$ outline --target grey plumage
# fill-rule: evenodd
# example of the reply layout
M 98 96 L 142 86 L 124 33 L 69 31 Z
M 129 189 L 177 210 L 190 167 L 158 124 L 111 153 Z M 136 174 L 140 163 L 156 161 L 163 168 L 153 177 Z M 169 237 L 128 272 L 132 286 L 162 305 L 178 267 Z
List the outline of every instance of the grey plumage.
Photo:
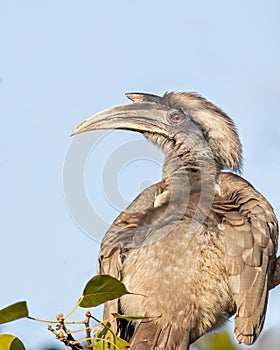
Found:
M 104 317 L 109 319 L 112 312 L 152 317 L 141 322 L 119 320 L 117 332 L 131 343 L 132 349 L 188 349 L 189 345 L 206 332 L 219 326 L 235 313 L 235 336 L 238 342 L 252 344 L 257 338 L 263 326 L 269 290 L 280 283 L 280 261 L 276 257 L 278 234 L 277 220 L 272 208 L 265 198 L 240 176 L 221 170 L 238 171 L 241 167 L 242 157 L 241 146 L 236 129 L 231 119 L 220 109 L 199 95 L 191 93 L 167 93 L 163 97 L 147 94 L 130 93 L 126 95 L 134 103 L 115 107 L 96 114 L 77 127 L 73 134 L 99 129 L 127 129 L 141 132 L 149 139 L 161 147 L 165 154 L 162 181 L 144 190 L 114 222 L 104 237 L 99 256 L 99 273 L 109 274 L 123 281 L 129 290 L 140 295 L 128 295 L 105 304 Z

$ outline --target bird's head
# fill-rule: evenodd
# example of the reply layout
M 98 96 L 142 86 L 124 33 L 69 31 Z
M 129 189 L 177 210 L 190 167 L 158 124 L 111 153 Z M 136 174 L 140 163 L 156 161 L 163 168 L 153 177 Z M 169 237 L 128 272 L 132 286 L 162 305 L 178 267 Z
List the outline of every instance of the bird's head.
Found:
M 195 147 L 203 142 L 208 145 L 219 168 L 226 168 L 234 171 L 240 169 L 242 161 L 242 155 L 241 144 L 236 129 L 232 120 L 220 109 L 204 98 L 194 93 L 166 93 L 163 97 L 149 94 L 139 93 L 129 93 L 125 95 L 134 102 L 132 103 L 113 107 L 98 113 L 87 119 L 83 122 L 73 131 L 72 135 L 92 130 L 107 129 L 123 129 L 136 131 L 140 132 L 157 144 L 164 148 L 184 146 L 191 148 Z

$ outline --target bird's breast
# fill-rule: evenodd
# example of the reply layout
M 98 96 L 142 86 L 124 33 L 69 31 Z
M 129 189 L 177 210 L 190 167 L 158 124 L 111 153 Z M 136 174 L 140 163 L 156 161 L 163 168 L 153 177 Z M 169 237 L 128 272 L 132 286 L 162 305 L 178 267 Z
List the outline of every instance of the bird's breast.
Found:
M 168 235 L 152 244 L 128 251 L 123 268 L 123 281 L 130 292 L 142 295 L 128 295 L 121 299 L 123 310 L 126 314 L 159 317 L 159 322 L 166 324 L 171 324 L 175 327 L 186 329 L 196 329 L 197 333 L 194 337 L 218 325 L 229 317 L 234 312 L 234 307 L 231 294 L 229 289 L 227 277 L 223 261 L 224 257 L 224 247 L 222 233 L 218 230 L 210 230 L 201 225 L 194 233 L 188 235 L 190 222 L 183 222 L 176 226 Z

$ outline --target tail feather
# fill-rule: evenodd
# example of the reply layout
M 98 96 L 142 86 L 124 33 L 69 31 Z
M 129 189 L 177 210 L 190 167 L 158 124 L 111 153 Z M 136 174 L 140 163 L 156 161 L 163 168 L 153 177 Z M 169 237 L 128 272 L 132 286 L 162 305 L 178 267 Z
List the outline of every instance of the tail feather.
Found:
M 162 327 L 154 322 L 150 321 L 142 321 L 137 328 L 133 337 L 131 341 L 131 350 L 189 350 L 190 338 L 188 333 L 182 333 L 182 331 L 176 330 L 170 326 Z

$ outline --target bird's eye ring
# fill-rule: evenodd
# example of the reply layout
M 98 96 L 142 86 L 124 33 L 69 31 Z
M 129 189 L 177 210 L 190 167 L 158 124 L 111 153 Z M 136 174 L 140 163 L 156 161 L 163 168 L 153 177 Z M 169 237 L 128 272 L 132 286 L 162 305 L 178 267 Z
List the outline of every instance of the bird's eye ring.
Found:
M 169 116 L 170 121 L 174 123 L 180 123 L 183 119 L 183 118 L 182 114 L 181 114 L 177 112 L 173 113 Z

